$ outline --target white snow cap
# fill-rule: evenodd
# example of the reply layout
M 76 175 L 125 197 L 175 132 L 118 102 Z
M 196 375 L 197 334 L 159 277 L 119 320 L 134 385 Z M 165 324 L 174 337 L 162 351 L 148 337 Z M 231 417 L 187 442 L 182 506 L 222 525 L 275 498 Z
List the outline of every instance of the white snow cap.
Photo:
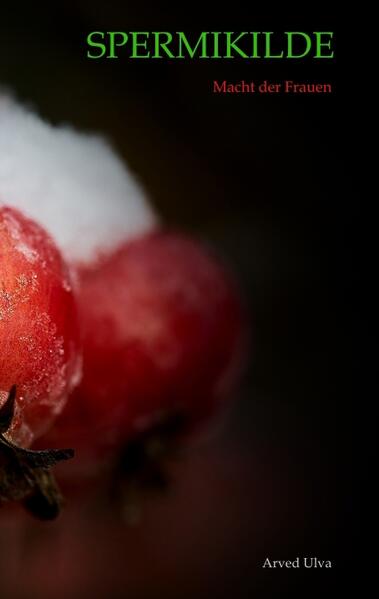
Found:
M 19 104 L 11 97 L 0 93 L 0 203 L 16 207 L 46 228 L 56 241 L 67 259 L 73 261 L 88 262 L 94 259 L 98 253 L 110 250 L 122 242 L 151 230 L 157 224 L 157 219 L 147 200 L 144 192 L 128 169 L 105 139 L 98 135 L 78 132 L 68 126 L 52 126 L 30 110 Z

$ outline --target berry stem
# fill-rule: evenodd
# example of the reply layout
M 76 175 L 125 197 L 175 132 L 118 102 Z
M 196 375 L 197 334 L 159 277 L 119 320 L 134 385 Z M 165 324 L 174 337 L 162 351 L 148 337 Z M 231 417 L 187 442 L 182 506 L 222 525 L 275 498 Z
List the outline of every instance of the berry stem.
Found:
M 74 449 L 49 449 L 35 451 L 19 447 L 10 441 L 4 436 L 10 428 L 14 417 L 15 403 L 17 392 L 16 386 L 14 384 L 9 392 L 7 400 L 0 409 L 0 505 L 8 501 L 21 501 L 26 509 L 34 516 L 39 519 L 46 520 L 54 519 L 59 515 L 63 500 L 50 468 L 62 460 L 71 459 L 74 455 Z

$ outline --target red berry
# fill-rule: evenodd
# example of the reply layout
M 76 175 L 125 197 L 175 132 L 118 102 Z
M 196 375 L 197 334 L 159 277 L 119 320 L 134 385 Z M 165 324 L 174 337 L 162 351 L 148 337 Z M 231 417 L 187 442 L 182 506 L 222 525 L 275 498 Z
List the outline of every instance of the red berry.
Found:
M 189 429 L 208 418 L 230 392 L 239 373 L 244 346 L 243 322 L 238 294 L 225 269 L 199 244 L 179 234 L 156 232 L 123 245 L 94 265 L 79 268 L 79 308 L 84 334 L 83 379 L 55 427 L 55 441 L 78 446 L 121 443 L 131 436 L 146 429 L 166 414 L 179 413 L 185 417 Z
M 69 393 L 78 381 L 80 371 L 77 311 L 68 271 L 54 242 L 41 227 L 12 208 L 1 206 L 0 212 L 0 407 L 4 404 L 13 385 L 17 387 L 15 415 L 7 435 L 10 440 L 20 445 L 29 446 L 33 439 L 43 434 L 63 407 Z

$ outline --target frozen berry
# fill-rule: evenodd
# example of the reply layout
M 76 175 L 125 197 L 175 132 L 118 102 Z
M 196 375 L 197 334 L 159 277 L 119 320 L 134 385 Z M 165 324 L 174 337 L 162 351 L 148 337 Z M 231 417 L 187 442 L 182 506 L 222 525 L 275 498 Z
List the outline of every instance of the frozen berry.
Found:
M 9 440 L 22 446 L 29 446 L 33 440 L 44 433 L 62 409 L 70 392 L 79 381 L 80 373 L 79 333 L 76 307 L 68 270 L 51 238 L 39 225 L 23 216 L 18 210 L 0 205 L 0 409 L 6 402 L 10 389 L 16 385 L 15 410 L 11 425 L 5 434 Z
M 68 443 L 80 448 L 104 448 L 119 445 L 173 417 L 178 416 L 184 431 L 191 430 L 214 413 L 233 388 L 239 373 L 244 352 L 245 338 L 244 322 L 238 292 L 226 269 L 200 244 L 180 234 L 160 231 L 122 245 L 117 250 L 91 265 L 79 268 L 79 307 L 84 337 L 83 378 L 53 430 L 54 443 Z

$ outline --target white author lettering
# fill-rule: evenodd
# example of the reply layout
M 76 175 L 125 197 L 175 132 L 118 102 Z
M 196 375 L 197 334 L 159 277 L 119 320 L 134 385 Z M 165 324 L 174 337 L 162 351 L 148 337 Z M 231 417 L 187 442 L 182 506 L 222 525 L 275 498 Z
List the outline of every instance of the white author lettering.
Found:
M 278 568 L 276 569 L 285 568 L 297 569 L 300 568 L 331 568 L 333 563 L 329 560 L 322 560 L 315 557 L 304 557 L 302 558 L 298 557 L 293 560 L 274 560 L 266 558 L 262 566 L 264 568 Z

